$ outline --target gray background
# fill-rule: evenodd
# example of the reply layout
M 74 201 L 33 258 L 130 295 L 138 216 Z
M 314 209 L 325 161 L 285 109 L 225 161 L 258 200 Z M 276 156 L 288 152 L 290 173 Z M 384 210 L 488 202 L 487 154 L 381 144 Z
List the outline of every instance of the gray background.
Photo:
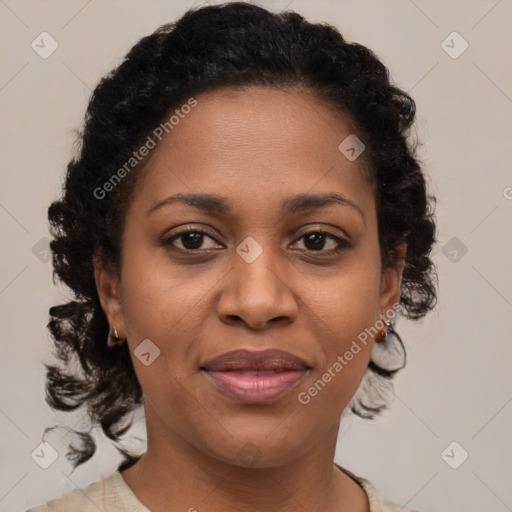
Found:
M 370 481 L 394 501 L 424 511 L 512 511 L 512 466 L 510 425 L 512 421 L 512 321 L 512 272 L 510 263 L 512 198 L 512 177 L 509 154 L 512 93 L 510 64 L 512 7 L 510 0 L 446 1 L 407 0 L 383 1 L 288 0 L 259 3 L 276 11 L 289 6 L 312 21 L 326 21 L 338 27 L 345 37 L 372 48 L 389 68 L 396 83 L 414 96 L 418 109 L 417 135 L 423 143 L 419 153 L 438 199 L 439 242 L 434 255 L 439 270 L 440 288 L 438 308 L 419 324 L 401 320 L 398 326 L 408 349 L 408 367 L 398 376 L 393 407 L 372 423 L 354 417 L 342 425 L 335 460 Z M 81 427 L 81 415 L 54 414 L 44 402 L 44 361 L 51 361 L 51 341 L 46 330 L 49 306 L 66 301 L 69 295 L 61 285 L 53 286 L 47 250 L 46 208 L 58 195 L 66 165 L 73 154 L 74 129 L 81 125 L 89 94 L 101 76 L 114 67 L 133 44 L 160 25 L 175 19 L 196 1 L 46 1 L 0 0 L 1 68 L 0 72 L 1 152 L 0 220 L 3 250 L 0 271 L 0 304 L 2 347 L 0 401 L 0 511 L 20 511 L 105 477 L 117 467 L 120 457 L 110 443 L 99 439 L 99 454 L 73 473 L 64 456 L 65 430 L 56 430 L 46 438 L 60 455 L 48 469 L 42 469 L 30 456 L 40 443 L 43 429 L 60 421 Z M 41 47 L 41 32 L 46 31 L 59 43 L 56 51 L 44 60 L 31 46 L 32 40 Z M 137 421 L 133 434 L 144 436 L 143 421 Z M 461 55 L 463 40 L 450 34 L 455 31 L 470 45 Z M 131 446 L 144 448 L 143 440 Z M 465 451 L 470 456 L 461 464 Z

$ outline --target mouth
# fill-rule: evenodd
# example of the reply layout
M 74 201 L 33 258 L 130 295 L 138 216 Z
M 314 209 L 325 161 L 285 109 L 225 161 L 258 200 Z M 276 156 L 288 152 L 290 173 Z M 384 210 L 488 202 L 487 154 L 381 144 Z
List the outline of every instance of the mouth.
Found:
M 258 403 L 271 401 L 280 398 L 297 385 L 310 368 L 305 361 L 287 352 L 275 349 L 256 352 L 245 350 L 238 350 L 224 354 L 203 364 L 200 369 L 218 389 L 226 395 L 238 401 L 249 403 Z

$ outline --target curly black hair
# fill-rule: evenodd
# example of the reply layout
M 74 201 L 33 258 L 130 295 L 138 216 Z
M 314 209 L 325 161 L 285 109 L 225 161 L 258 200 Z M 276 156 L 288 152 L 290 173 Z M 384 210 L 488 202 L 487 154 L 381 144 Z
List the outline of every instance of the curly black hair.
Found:
M 118 67 L 102 78 L 92 93 L 78 139 L 79 153 L 69 162 L 61 199 L 50 204 L 48 215 L 53 239 L 51 245 L 54 274 L 72 290 L 75 300 L 51 308 L 48 327 L 55 342 L 55 355 L 64 365 L 46 365 L 46 401 L 54 410 L 71 411 L 84 405 L 93 426 L 99 425 L 106 436 L 116 444 L 132 425 L 122 421 L 143 402 L 143 392 L 135 374 L 127 343 L 111 348 L 106 342 L 109 331 L 107 319 L 101 307 L 94 277 L 94 258 L 115 270 L 120 269 L 121 239 L 125 212 L 146 159 L 141 159 L 116 182 L 113 177 L 174 110 L 195 95 L 220 88 L 253 85 L 268 87 L 299 87 L 312 93 L 332 110 L 349 119 L 357 135 L 365 144 L 363 159 L 376 199 L 382 267 L 393 262 L 400 244 L 407 243 L 400 301 L 402 314 L 417 321 L 436 305 L 436 275 L 430 252 L 435 242 L 434 197 L 428 194 L 426 180 L 415 154 L 417 146 L 410 141 L 410 130 L 415 117 L 415 102 L 409 95 L 392 84 L 386 67 L 372 51 L 360 44 L 347 42 L 337 29 L 327 24 L 312 24 L 293 11 L 274 13 L 246 2 L 233 2 L 189 10 L 176 22 L 163 25 L 135 44 Z M 372 418 L 386 406 L 369 385 L 377 379 L 388 382 L 396 371 L 370 361 L 366 374 L 372 378 L 360 387 L 366 395 L 351 401 L 350 410 L 363 418 Z M 94 455 L 96 445 L 89 432 L 79 432 L 80 446 L 71 446 L 67 456 L 75 468 Z M 138 456 L 116 446 L 125 458 L 118 469 L 122 470 L 135 462 Z M 71 372 L 68 365 L 78 361 L 79 372 Z

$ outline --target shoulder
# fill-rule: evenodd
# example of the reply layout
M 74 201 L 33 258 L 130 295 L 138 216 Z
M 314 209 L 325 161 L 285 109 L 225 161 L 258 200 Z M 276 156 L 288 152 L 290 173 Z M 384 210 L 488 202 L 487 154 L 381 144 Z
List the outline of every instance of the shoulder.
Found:
M 43 505 L 28 510 L 25 512 L 98 512 L 98 510 L 103 510 L 111 512 L 149 512 L 135 497 L 122 478 L 119 472 L 116 471 L 106 478 L 100 481 L 92 483 L 84 490 L 78 490 L 65 494 L 59 499 L 52 500 Z
M 403 505 L 398 504 L 391 501 L 381 494 L 373 485 L 370 481 L 353 473 L 337 464 L 335 465 L 347 474 L 361 486 L 367 495 L 370 507 L 370 512 L 420 512 L 416 510 L 408 508 Z

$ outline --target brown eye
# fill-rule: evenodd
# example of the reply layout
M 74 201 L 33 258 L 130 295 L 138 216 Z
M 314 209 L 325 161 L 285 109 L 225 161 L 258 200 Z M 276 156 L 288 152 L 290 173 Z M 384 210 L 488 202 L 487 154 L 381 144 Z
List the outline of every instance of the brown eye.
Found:
M 299 240 L 304 239 L 304 245 L 308 252 L 317 252 L 328 255 L 337 253 L 344 249 L 351 247 L 351 245 L 347 241 L 327 232 L 320 230 L 311 231 L 303 235 Z M 326 244 L 330 241 L 328 249 L 325 251 Z
M 201 250 L 207 250 L 217 248 L 219 244 L 210 244 L 210 247 L 204 247 L 205 241 L 207 239 L 215 241 L 207 232 L 198 228 L 192 229 L 184 230 L 167 238 L 162 241 L 162 245 L 169 246 L 173 249 L 185 252 L 189 251 L 194 252 L 198 252 Z M 182 246 L 180 247 L 177 243 L 178 243 Z
M 304 236 L 304 244 L 308 249 L 315 250 L 320 250 L 324 248 L 328 237 L 323 233 L 310 233 Z
M 197 232 L 188 232 L 183 234 L 179 235 L 178 240 L 180 240 L 185 249 L 190 250 L 199 249 L 203 243 L 204 239 L 204 234 Z

